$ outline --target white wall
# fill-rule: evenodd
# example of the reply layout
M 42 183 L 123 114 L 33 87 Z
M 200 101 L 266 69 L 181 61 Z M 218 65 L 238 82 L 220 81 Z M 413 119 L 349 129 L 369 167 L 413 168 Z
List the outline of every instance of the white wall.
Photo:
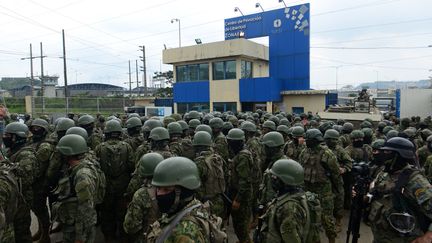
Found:
M 419 116 L 423 118 L 427 116 L 432 115 L 432 89 L 401 89 L 400 94 L 400 117 L 402 118 L 404 117 Z

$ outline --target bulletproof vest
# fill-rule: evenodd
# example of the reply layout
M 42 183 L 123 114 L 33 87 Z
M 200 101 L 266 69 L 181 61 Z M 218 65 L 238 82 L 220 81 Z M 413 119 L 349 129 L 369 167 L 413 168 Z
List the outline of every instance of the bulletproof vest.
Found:
M 234 168 L 236 165 L 234 160 L 239 158 L 240 156 L 244 156 L 248 157 L 249 162 L 248 167 L 251 171 L 252 166 L 251 164 L 253 161 L 252 153 L 248 150 L 247 149 L 243 149 L 234 157 L 233 162 L 230 163 L 231 169 L 231 180 L 230 185 L 232 188 L 230 189 L 234 190 L 233 193 L 236 193 L 238 189 L 239 185 L 238 184 L 239 178 L 236 176 L 238 176 L 236 172 L 233 171 L 235 170 Z M 251 172 L 248 174 L 251 175 Z
M 327 172 L 323 166 L 322 163 L 322 156 L 325 151 L 321 147 L 318 153 L 311 153 L 311 150 L 309 149 L 304 152 L 302 160 L 302 165 L 304 169 L 304 178 L 305 182 L 312 183 L 323 183 L 328 182 Z
M 210 154 L 196 159 L 199 160 L 203 160 L 204 163 L 207 169 L 208 174 L 205 181 L 202 182 L 205 183 L 201 186 L 205 188 L 204 189 L 206 195 L 204 195 L 205 197 L 212 198 L 220 194 L 225 192 L 224 166 L 223 159 L 219 156 L 215 154 Z

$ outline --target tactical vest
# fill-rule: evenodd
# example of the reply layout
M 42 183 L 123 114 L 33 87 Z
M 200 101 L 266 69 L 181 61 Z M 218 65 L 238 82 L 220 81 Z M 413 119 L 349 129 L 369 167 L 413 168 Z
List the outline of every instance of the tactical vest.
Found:
M 322 163 L 322 157 L 325 151 L 324 149 L 320 148 L 319 152 L 317 153 L 310 153 L 310 150 L 306 150 L 304 154 L 301 162 L 304 169 L 304 181 L 310 183 L 324 183 L 328 182 L 327 172 L 323 166 Z

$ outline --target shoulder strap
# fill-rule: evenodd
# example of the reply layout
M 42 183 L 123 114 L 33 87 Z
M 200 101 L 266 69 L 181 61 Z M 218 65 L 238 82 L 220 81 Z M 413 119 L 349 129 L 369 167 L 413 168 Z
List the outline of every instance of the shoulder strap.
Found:
M 409 180 L 409 179 L 413 173 L 418 172 L 417 170 L 410 168 L 403 170 L 398 177 L 397 181 L 395 183 L 394 192 L 397 193 L 402 193 L 402 189 L 408 184 Z
M 156 239 L 156 243 L 163 243 L 171 234 L 173 230 L 184 216 L 189 213 L 196 208 L 197 208 L 203 205 L 200 203 L 197 204 L 185 209 L 179 213 L 177 215 L 170 223 L 169 225 L 164 228 L 161 235 Z
M 366 149 L 363 145 L 362 149 L 363 153 L 363 161 L 367 163 L 368 161 L 369 163 L 369 157 Z
M 304 236 L 308 236 L 310 231 L 310 225 L 311 221 L 310 210 L 307 200 L 306 195 L 304 195 L 300 197 L 300 202 L 303 208 L 305 209 L 306 213 L 306 224 L 303 229 L 303 234 Z

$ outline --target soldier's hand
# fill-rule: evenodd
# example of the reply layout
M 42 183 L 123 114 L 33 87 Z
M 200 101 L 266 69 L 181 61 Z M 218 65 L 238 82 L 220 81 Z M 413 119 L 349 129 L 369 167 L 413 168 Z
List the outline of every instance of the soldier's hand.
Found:
M 423 236 L 417 238 L 413 241 L 410 243 L 428 243 L 432 242 L 432 232 L 430 231 L 426 232 Z
M 232 210 L 238 210 L 240 207 L 240 203 L 236 200 L 234 200 L 232 204 Z

